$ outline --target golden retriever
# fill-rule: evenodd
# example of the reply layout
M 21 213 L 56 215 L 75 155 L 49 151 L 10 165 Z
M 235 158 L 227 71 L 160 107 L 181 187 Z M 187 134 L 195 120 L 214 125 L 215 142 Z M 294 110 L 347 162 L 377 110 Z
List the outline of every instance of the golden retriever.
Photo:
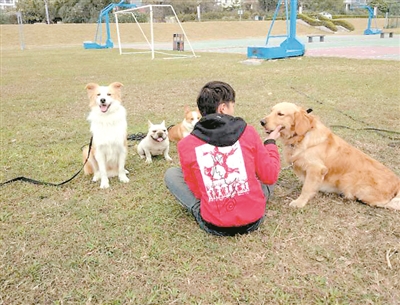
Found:
M 280 138 L 284 145 L 284 155 L 287 162 L 293 165 L 294 172 L 302 180 L 303 184 L 300 196 L 291 202 L 289 206 L 298 207 L 304 207 L 309 200 L 313 198 L 318 191 L 339 193 L 350 199 L 356 199 L 371 206 L 388 208 L 400 210 L 400 178 L 382 164 L 362 152 L 331 132 L 329 128 L 323 125 L 319 119 L 304 109 L 292 103 L 283 102 L 273 106 L 272 110 L 260 123 L 268 133 L 281 125 Z

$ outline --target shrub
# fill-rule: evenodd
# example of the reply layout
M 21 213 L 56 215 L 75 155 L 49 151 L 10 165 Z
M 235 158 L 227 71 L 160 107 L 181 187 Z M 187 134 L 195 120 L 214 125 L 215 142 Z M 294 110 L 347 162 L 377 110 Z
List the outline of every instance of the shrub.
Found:
M 251 13 L 248 11 L 244 11 L 244 13 L 243 13 L 241 18 L 247 20 L 251 18 Z
M 347 15 L 335 15 L 335 19 L 346 18 L 346 19 L 355 18 L 368 18 L 368 15 L 362 15 L 354 14 L 356 15 L 349 14 L 345 14 Z
M 304 14 L 298 14 L 298 18 L 311 25 L 312 26 L 324 26 L 334 32 L 337 32 L 338 30 L 337 26 L 335 25 L 338 20 L 332 20 L 322 16 L 318 15 L 318 19 L 310 17 Z M 354 26 L 353 29 L 354 31 Z
M 223 19 L 223 16 L 227 15 L 223 12 L 211 11 L 202 14 L 201 17 L 204 20 L 214 20 Z
M 298 14 L 298 18 L 302 20 L 312 26 L 321 26 L 322 24 L 323 23 L 319 20 L 308 16 L 304 14 Z
M 324 26 L 334 32 L 337 32 L 338 30 L 338 29 L 334 23 L 329 19 L 323 20 L 321 20 L 321 25 Z
M 118 22 L 121 23 L 130 23 L 134 22 L 134 19 L 129 15 L 125 15 L 123 14 L 118 16 Z M 146 14 L 138 13 L 140 12 L 136 12 L 134 13 L 136 20 L 140 23 L 144 23 L 148 22 L 148 19 Z M 114 16 L 110 16 L 110 21 L 112 22 L 116 21 L 115 20 Z
M 344 20 L 332 20 L 333 23 L 337 26 L 341 26 L 350 31 L 354 31 L 355 28 L 354 27 L 352 24 Z
M 189 14 L 179 14 L 178 17 L 181 22 L 187 22 L 196 21 L 197 19 L 197 14 L 193 13 Z
M 14 11 L 0 10 L 0 24 L 15 24 L 17 23 L 17 19 L 16 12 Z

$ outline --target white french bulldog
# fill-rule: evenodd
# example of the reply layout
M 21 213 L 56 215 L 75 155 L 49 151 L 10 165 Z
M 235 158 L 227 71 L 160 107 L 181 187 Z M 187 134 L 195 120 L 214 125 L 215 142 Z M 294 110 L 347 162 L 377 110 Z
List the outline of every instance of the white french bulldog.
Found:
M 160 124 L 153 124 L 148 120 L 149 129 L 148 133 L 145 138 L 142 139 L 137 148 L 137 152 L 142 159 L 146 157 L 146 163 L 152 163 L 152 156 L 163 155 L 167 161 L 172 161 L 172 159 L 169 155 L 169 144 L 170 144 L 168 136 L 168 132 L 164 121 Z

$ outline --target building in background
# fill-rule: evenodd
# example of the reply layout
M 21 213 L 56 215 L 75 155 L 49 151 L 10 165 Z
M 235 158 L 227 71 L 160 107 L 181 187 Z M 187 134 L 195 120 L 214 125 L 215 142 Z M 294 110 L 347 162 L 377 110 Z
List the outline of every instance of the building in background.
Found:
M 361 7 L 367 5 L 367 1 L 365 0 L 344 0 L 345 7 L 346 11 L 359 7 Z
M 3 9 L 12 7 L 16 7 L 16 4 L 17 0 L 0 0 L 0 9 Z

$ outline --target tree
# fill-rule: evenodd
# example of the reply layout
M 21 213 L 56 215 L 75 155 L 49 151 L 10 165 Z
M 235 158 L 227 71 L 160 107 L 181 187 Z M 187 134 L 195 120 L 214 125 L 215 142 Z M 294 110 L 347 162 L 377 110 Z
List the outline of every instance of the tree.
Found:
M 100 11 L 110 3 L 110 0 L 48 0 L 49 15 L 51 20 L 61 20 L 68 23 L 77 23 L 96 22 L 98 18 Z M 24 21 L 28 23 L 41 22 L 46 20 L 44 0 L 19 0 L 17 3 L 17 10 L 22 11 Z
M 305 10 L 315 12 L 327 11 L 333 13 L 335 13 L 343 11 L 345 6 L 343 0 L 302 0 L 298 2 L 303 6 L 304 11 Z
M 373 0 L 368 2 L 368 5 L 372 7 L 377 7 L 380 12 L 385 13 L 389 11 L 389 7 L 388 3 L 384 0 Z
M 198 1 L 196 0 L 181 1 L 177 0 L 170 0 L 168 4 L 172 5 L 177 14 L 187 14 L 196 13 L 197 8 L 198 4 Z
M 260 10 L 268 12 L 270 11 L 274 11 L 276 8 L 278 1 L 279 0 L 260 0 L 258 1 Z
M 66 0 L 59 10 L 58 13 L 64 22 L 77 23 L 85 23 L 87 22 L 92 23 L 97 22 L 100 13 L 103 8 L 110 4 L 110 1 L 100 0 Z M 60 2 L 63 0 L 59 0 Z
M 23 19 L 26 23 L 30 23 L 41 22 L 46 19 L 45 18 L 45 12 L 44 1 L 42 0 L 22 0 L 17 2 L 17 11 L 18 11 L 22 12 L 23 18 Z

